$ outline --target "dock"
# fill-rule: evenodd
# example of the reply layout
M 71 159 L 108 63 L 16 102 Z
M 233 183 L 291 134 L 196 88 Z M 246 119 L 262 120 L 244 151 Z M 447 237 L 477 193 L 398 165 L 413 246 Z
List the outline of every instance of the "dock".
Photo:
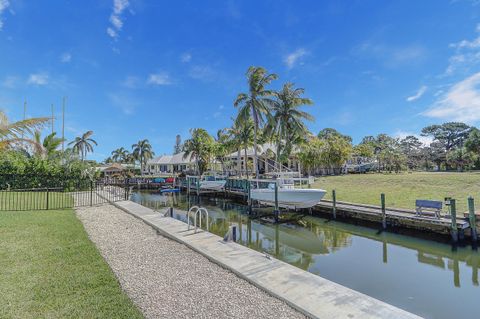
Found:
M 160 234 L 186 245 L 210 260 L 231 271 L 241 278 L 288 304 L 299 311 L 312 318 L 419 318 L 418 316 L 366 295 L 305 271 L 274 258 L 240 245 L 234 242 L 226 242 L 220 237 L 202 230 L 196 232 L 192 229 L 188 230 L 187 225 L 180 221 L 170 217 L 165 217 L 160 213 L 130 201 L 122 201 L 111 204 L 140 219 L 157 230 Z

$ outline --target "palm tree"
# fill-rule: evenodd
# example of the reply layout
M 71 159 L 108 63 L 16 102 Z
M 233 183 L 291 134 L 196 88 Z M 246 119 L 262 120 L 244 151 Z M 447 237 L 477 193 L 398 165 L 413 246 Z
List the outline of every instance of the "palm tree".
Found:
M 141 140 L 135 144 L 132 145 L 132 149 L 133 149 L 132 153 L 135 159 L 139 161 L 140 163 L 141 169 L 141 173 L 143 176 L 143 168 L 146 163 L 148 160 L 153 158 L 154 154 L 152 147 L 147 138 L 143 140 Z
M 266 70 L 262 67 L 257 67 L 251 66 L 246 73 L 248 85 L 248 93 L 240 93 L 234 102 L 234 106 L 239 108 L 238 116 L 241 120 L 245 121 L 249 118 L 253 119 L 254 125 L 254 165 L 257 179 L 259 175 L 257 160 L 257 137 L 259 128 L 264 124 L 264 116 L 270 114 L 270 109 L 273 104 L 273 100 L 271 98 L 274 94 L 274 92 L 266 89 L 267 85 L 277 78 L 277 74 L 268 74 Z
M 112 161 L 121 163 L 126 162 L 127 158 L 129 154 L 128 150 L 127 150 L 123 147 L 121 147 L 111 152 L 112 157 Z
M 37 130 L 34 134 L 34 139 L 36 144 L 34 148 L 37 156 L 41 156 L 46 155 L 48 158 L 55 154 L 57 150 L 64 140 L 64 139 L 56 137 L 56 131 L 46 136 L 42 142 L 41 137 L 41 133 Z
M 44 124 L 45 124 L 52 119 L 44 117 L 40 118 L 32 118 L 19 121 L 11 123 L 8 118 L 6 114 L 0 109 L 0 151 L 16 143 L 24 142 L 35 146 L 35 141 L 31 139 L 24 138 L 25 135 L 32 135 L 36 129 L 42 128 Z
M 190 130 L 191 138 L 185 141 L 183 147 L 184 154 L 183 158 L 191 157 L 195 157 L 196 173 L 201 175 L 210 161 L 211 156 L 214 150 L 215 141 L 214 140 L 205 129 L 199 128 L 194 128 L 196 129 Z
M 92 134 L 93 136 L 93 131 L 90 130 L 85 133 L 81 136 L 76 138 L 71 142 L 67 145 L 73 145 L 73 151 L 80 155 L 83 162 L 85 158 L 86 160 L 87 153 L 92 152 L 93 152 L 93 145 L 97 146 L 98 145 L 96 141 L 91 138 Z
M 280 91 L 274 93 L 276 98 L 272 108 L 274 114 L 269 117 L 267 128 L 275 138 L 276 144 L 276 161 L 280 162 L 282 157 L 289 157 L 292 147 L 292 142 L 295 136 L 305 136 L 308 132 L 308 130 L 304 123 L 304 120 L 313 121 L 314 117 L 308 113 L 300 110 L 300 107 L 304 105 L 312 105 L 313 101 L 310 99 L 301 97 L 304 93 L 304 88 L 294 88 L 294 83 L 286 83 Z M 284 150 L 282 153 L 282 142 L 284 145 Z
M 240 146 L 244 149 L 244 167 L 246 174 L 248 180 L 248 158 L 247 149 L 254 146 L 254 151 L 255 155 L 257 146 L 255 145 L 254 138 L 254 125 L 253 120 L 250 119 L 245 122 L 241 121 L 238 125 L 240 127 L 240 131 L 238 137 L 239 142 Z M 254 160 L 254 165 L 256 163 Z
M 229 142 L 232 148 L 236 150 L 237 150 L 237 170 L 240 175 L 241 169 L 242 171 L 241 164 L 241 154 L 242 144 L 240 138 L 243 128 L 241 124 L 241 121 L 237 121 L 232 118 L 233 123 L 232 127 L 226 129 L 226 131 L 229 137 Z

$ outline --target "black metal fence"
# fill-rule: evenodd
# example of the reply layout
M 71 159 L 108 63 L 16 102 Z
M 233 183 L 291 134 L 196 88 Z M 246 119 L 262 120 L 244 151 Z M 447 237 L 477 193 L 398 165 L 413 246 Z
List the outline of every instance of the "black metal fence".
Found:
M 107 184 L 103 181 L 82 181 L 75 183 L 70 182 L 58 187 L 52 187 L 13 189 L 7 188 L 0 191 L 0 211 L 15 211 L 38 210 L 61 209 L 96 205 L 130 199 L 130 188 L 127 184 L 115 181 Z

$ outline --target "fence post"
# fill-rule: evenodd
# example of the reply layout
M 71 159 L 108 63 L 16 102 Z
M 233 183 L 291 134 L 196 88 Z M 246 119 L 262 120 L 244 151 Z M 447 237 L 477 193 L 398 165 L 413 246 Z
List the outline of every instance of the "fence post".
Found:
M 91 181 L 90 184 L 90 206 L 93 206 L 93 181 Z
M 383 229 L 386 229 L 387 225 L 386 224 L 386 216 L 385 199 L 385 194 L 383 193 L 381 193 L 381 203 L 382 221 L 382 225 Z
M 46 191 L 46 210 L 49 210 L 49 189 L 47 186 Z
M 454 199 L 450 199 L 450 203 L 451 219 L 451 234 L 453 242 L 457 243 L 456 242 L 458 241 L 458 232 L 456 218 L 456 200 Z
M 333 218 L 336 219 L 336 193 L 335 189 L 333 190 L 332 191 L 332 204 L 333 214 Z
M 472 240 L 475 244 L 476 243 L 478 239 L 476 225 L 476 219 L 474 203 L 474 198 L 470 196 L 468 199 L 469 217 L 469 221 L 471 229 L 471 234 Z

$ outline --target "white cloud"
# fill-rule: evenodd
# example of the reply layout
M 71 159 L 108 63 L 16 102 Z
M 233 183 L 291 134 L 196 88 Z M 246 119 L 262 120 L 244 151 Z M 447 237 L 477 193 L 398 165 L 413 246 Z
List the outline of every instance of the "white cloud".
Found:
M 419 139 L 419 140 L 424 146 L 428 146 L 433 142 L 433 138 L 428 136 L 422 136 L 418 134 L 411 132 L 400 130 L 398 130 L 394 135 L 395 138 L 402 139 L 406 138 L 408 136 L 413 136 Z
M 19 78 L 16 76 L 7 76 L 2 83 L 2 86 L 6 88 L 11 88 L 9 89 L 15 88 L 19 81 Z
M 147 82 L 148 84 L 157 85 L 168 85 L 172 84 L 172 82 L 169 75 L 165 72 L 159 72 L 161 73 L 154 74 L 150 74 L 148 79 Z
M 127 76 L 123 82 L 122 81 L 122 86 L 133 89 L 137 87 L 138 87 L 140 81 L 138 77 L 134 76 Z
M 375 58 L 383 62 L 387 67 L 394 68 L 399 66 L 418 63 L 424 60 L 427 55 L 427 50 L 422 45 L 414 44 L 398 47 L 375 42 L 370 40 L 362 43 L 354 48 L 353 53 L 362 56 L 369 58 Z
M 72 57 L 72 55 L 70 53 L 66 52 L 64 53 L 60 56 L 60 61 L 63 63 L 69 63 L 71 61 Z
M 290 69 L 294 67 L 301 58 L 308 54 L 308 51 L 302 48 L 300 48 L 289 54 L 284 57 L 284 62 L 286 65 L 288 69 Z
M 430 117 L 448 120 L 465 122 L 470 123 L 476 122 L 480 120 L 480 72 L 473 75 L 454 85 L 444 94 L 426 111 L 421 114 Z
M 181 62 L 186 63 L 190 62 L 192 58 L 192 55 L 189 53 L 183 53 L 181 56 Z
M 192 67 L 189 72 L 189 76 L 194 79 L 205 81 L 207 82 L 212 80 L 216 77 L 216 73 L 214 69 L 213 69 L 209 66 L 201 66 L 197 65 Z
M 0 0 L 0 31 L 1 31 L 3 27 L 3 23 L 2 16 L 3 12 L 7 10 L 7 9 L 10 5 L 9 1 L 7 0 Z
M 113 0 L 113 10 L 109 18 L 109 21 L 111 25 L 107 29 L 107 34 L 115 40 L 118 39 L 119 33 L 123 26 L 122 13 L 128 8 L 130 4 L 128 0 Z
M 138 102 L 129 95 L 127 95 L 123 93 L 109 93 L 108 96 L 111 102 L 114 106 L 118 108 L 126 115 L 130 115 L 134 114 L 136 109 L 139 104 Z
M 455 49 L 455 54 L 449 58 L 449 64 L 447 68 L 442 76 L 449 76 L 453 74 L 458 71 L 464 71 L 468 72 L 472 66 L 480 63 L 480 24 L 477 24 L 476 29 L 477 37 L 472 40 L 463 40 L 459 42 L 450 44 L 450 48 L 451 47 Z
M 35 74 L 30 74 L 27 81 L 27 84 L 38 85 L 38 86 L 47 85 L 49 80 L 49 78 L 48 74 L 44 73 L 37 73 Z
M 406 100 L 408 102 L 412 102 L 421 98 L 426 91 L 427 90 L 427 86 L 423 85 L 424 86 L 421 86 L 415 95 L 407 97 Z

